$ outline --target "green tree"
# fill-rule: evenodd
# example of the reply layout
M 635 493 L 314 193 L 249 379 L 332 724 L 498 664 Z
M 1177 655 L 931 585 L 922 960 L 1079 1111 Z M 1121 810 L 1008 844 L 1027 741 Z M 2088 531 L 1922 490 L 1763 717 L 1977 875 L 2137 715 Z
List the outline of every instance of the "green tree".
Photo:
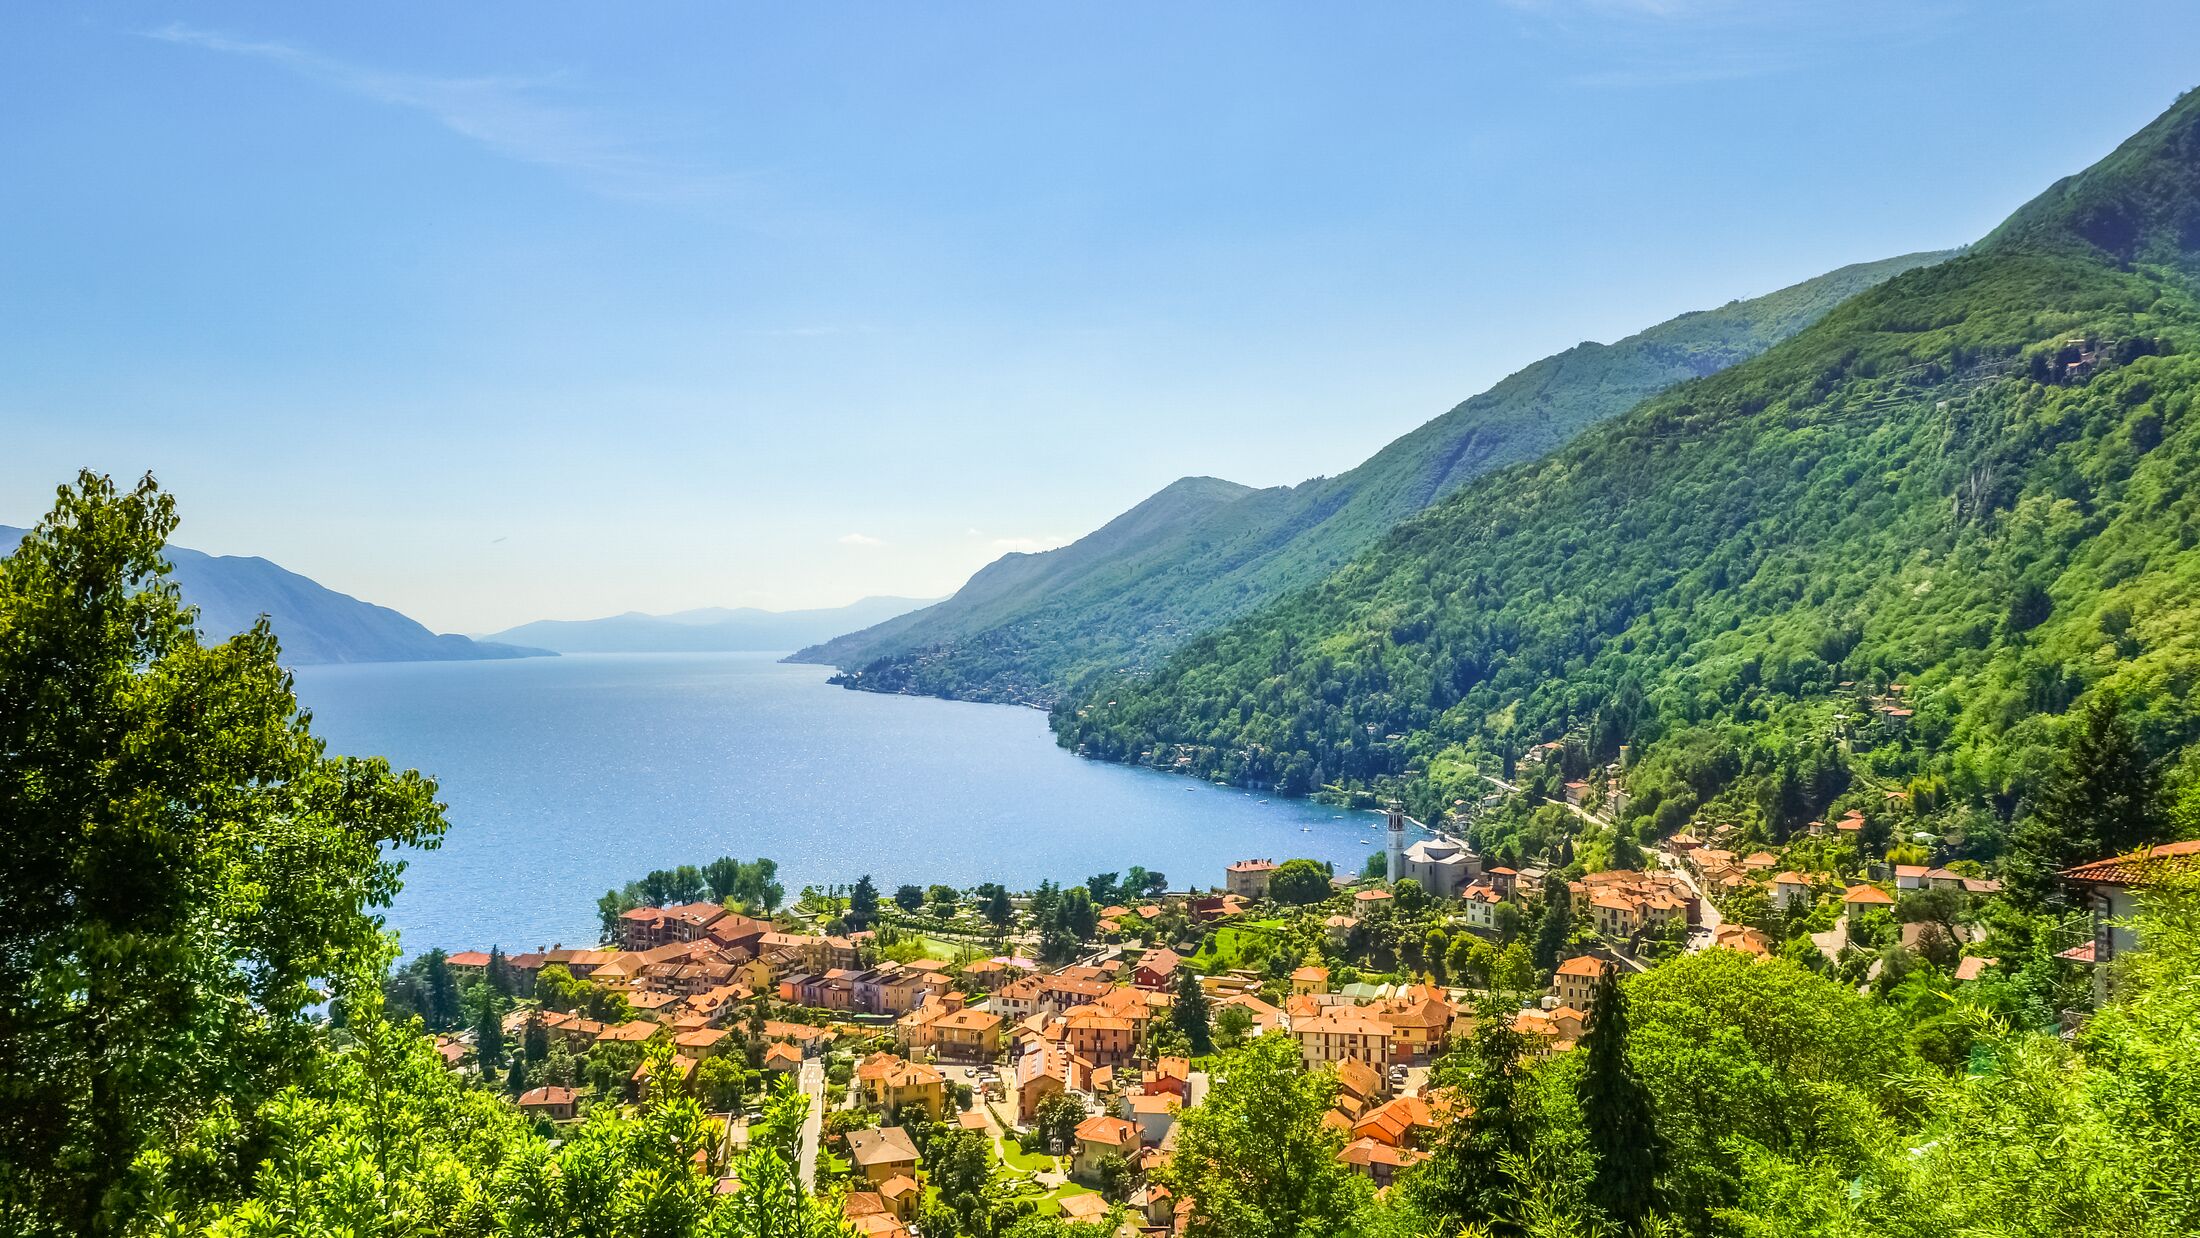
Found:
M 1650 1213 L 1655 1203 L 1657 1178 L 1663 1167 L 1662 1139 L 1655 1122 L 1649 1094 L 1629 1063 L 1626 991 L 1617 981 L 1617 969 L 1607 969 L 1598 984 L 1588 1028 L 1580 1049 L 1585 1063 L 1576 1084 L 1583 1125 L 1597 1159 L 1589 1197 L 1612 1218 L 1630 1227 Z
M 2094 696 L 2068 731 L 2059 757 L 2031 814 L 2013 830 L 2010 872 L 2013 887 L 2036 903 L 2052 890 L 2055 872 L 2077 862 L 2120 854 L 2157 838 L 2166 818 L 2157 767 L 2123 718 L 2119 699 L 2107 691 Z
M 1178 968 L 1174 999 L 1169 1018 L 1169 1023 L 1182 1033 L 1195 1055 L 1205 1055 L 1213 1052 L 1214 1048 L 1211 1029 L 1209 1004 L 1201 985 L 1199 975 L 1189 965 Z
M 914 914 L 924 906 L 924 891 L 920 886 L 913 884 L 902 884 L 897 887 L 893 897 L 894 904 L 906 913 Z
M 1041 1102 L 1034 1114 L 1033 1129 L 1043 1147 L 1050 1151 L 1056 1148 L 1074 1149 L 1074 1130 L 1087 1116 L 1082 1103 L 1070 1096 L 1058 1093 Z
M 1573 919 L 1570 890 L 1563 878 L 1554 873 L 1544 886 L 1545 909 L 1539 924 L 1532 954 L 1534 964 L 1539 973 L 1549 974 L 1555 970 L 1572 935 Z
M 1356 1233 L 1358 1216 L 1372 1195 L 1370 1182 L 1336 1160 L 1344 1137 L 1322 1121 L 1334 1101 L 1336 1084 L 1329 1072 L 1304 1070 L 1296 1042 L 1286 1034 L 1263 1035 L 1226 1057 L 1204 1102 L 1184 1113 L 1177 1126 L 1177 1153 L 1163 1174 L 1176 1197 L 1194 1201 L 1185 1232 L 1189 1238 L 1305 1238 Z
M 1416 878 L 1404 877 L 1394 884 L 1393 891 L 1393 900 L 1397 909 L 1408 914 L 1417 913 L 1425 908 L 1430 900 L 1425 888 Z
M 615 943 L 620 940 L 623 914 L 639 905 L 636 901 L 620 890 L 608 890 L 598 901 L 598 908 L 600 928 L 600 940 L 605 943 Z
M 1532 1130 L 1529 1108 L 1520 1095 L 1528 1080 L 1524 1038 L 1512 1028 L 1506 1004 L 1491 1002 L 1477 1011 L 1470 1032 L 1456 1038 L 1432 1069 L 1429 1086 L 1459 1100 L 1459 1117 L 1444 1124 L 1436 1134 L 1428 1161 L 1407 1182 L 1406 1191 L 1418 1213 L 1445 1221 L 1447 1230 L 1466 1224 L 1486 1225 L 1509 1214 L 1520 1183 L 1519 1170 L 1530 1149 Z
M 1248 1038 L 1254 1027 L 1254 1019 L 1250 1010 L 1243 1005 L 1233 1004 L 1223 1008 L 1212 1020 L 1215 1045 L 1223 1049 L 1233 1049 L 1241 1046 Z
M 718 1054 L 704 1059 L 696 1069 L 696 1088 L 698 1097 L 715 1112 L 731 1112 L 740 1110 L 753 1090 L 756 1078 L 739 1057 L 728 1054 Z
M 1291 859 L 1283 862 L 1269 875 L 1268 896 L 1278 902 L 1291 905 L 1305 905 L 1320 902 L 1331 895 L 1331 873 L 1327 866 L 1309 859 Z
M 503 1029 L 504 1004 L 501 997 L 484 983 L 474 989 L 479 1010 L 474 1024 L 477 1062 L 485 1075 L 503 1062 L 505 1050 L 505 1039 Z
M 509 962 L 499 947 L 492 945 L 485 971 L 485 978 L 490 987 L 503 997 L 510 998 L 516 994 L 516 983 Z
M 1645 866 L 1645 857 L 1639 838 L 1632 827 L 1625 824 L 1615 827 L 1611 855 L 1611 867 L 1616 870 L 1641 871 Z
M 862 874 L 851 890 L 848 909 L 844 918 L 851 930 L 860 931 L 871 927 L 876 923 L 879 900 L 877 888 L 870 874 Z
M 445 827 L 432 783 L 378 761 L 331 756 L 310 732 L 266 621 L 214 646 L 199 641 L 161 552 L 176 522 L 173 501 L 148 477 L 127 493 L 89 471 L 59 491 L 54 508 L 0 565 L 0 887 L 0 1071 L 0 1213 L 16 1233 L 112 1234 L 129 1225 L 136 1195 L 124 1188 L 142 1154 L 216 1115 L 258 1131 L 261 1104 L 313 1067 L 315 980 L 349 973 L 381 949 L 372 909 L 387 906 L 398 885 L 399 848 L 433 845 Z M 212 1171 L 236 1188 L 252 1167 L 232 1161 Z
M 742 863 L 731 857 L 720 857 L 703 866 L 702 875 L 712 897 L 722 903 L 734 897 L 741 880 Z
M 531 1064 L 541 1061 L 548 1056 L 549 1046 L 548 1029 L 542 1018 L 539 1010 L 530 1010 L 523 1025 L 521 1055 L 524 1061 Z
M 1007 890 L 996 883 L 986 883 L 977 888 L 981 915 L 999 932 L 1005 932 L 1014 919 L 1014 908 Z

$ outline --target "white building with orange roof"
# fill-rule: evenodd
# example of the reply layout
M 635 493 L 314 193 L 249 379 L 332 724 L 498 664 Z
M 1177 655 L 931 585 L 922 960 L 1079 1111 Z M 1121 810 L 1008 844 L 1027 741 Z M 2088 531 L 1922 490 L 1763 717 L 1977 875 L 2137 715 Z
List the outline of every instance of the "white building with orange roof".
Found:
M 1843 896 L 1843 909 L 1845 914 L 1853 916 L 1874 909 L 1891 910 L 1895 902 L 1894 898 L 1876 886 L 1865 884 L 1849 886 Z
M 1505 902 L 1505 896 L 1493 886 L 1485 882 L 1478 882 L 1461 891 L 1462 909 L 1462 918 L 1469 927 L 1492 931 L 1496 930 L 1497 918 L 1497 908 Z
M 1809 877 L 1789 869 L 1776 875 L 1771 882 L 1771 903 L 1777 909 L 1787 912 L 1809 909 L 1815 901 Z
M 1299 1042 L 1304 1062 L 1310 1068 L 1356 1058 L 1364 1062 L 1387 1066 L 1391 1060 L 1392 1029 L 1389 1022 L 1370 1011 L 1356 1006 L 1339 1004 L 1323 1007 L 1310 1019 L 1293 1018 L 1290 1031 Z

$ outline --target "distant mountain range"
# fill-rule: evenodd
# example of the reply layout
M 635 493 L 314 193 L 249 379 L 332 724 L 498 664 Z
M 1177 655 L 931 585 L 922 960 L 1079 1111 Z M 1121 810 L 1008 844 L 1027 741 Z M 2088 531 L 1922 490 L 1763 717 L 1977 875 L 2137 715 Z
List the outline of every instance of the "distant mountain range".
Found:
M 853 628 L 869 627 L 932 604 L 934 600 L 869 596 L 843 607 L 778 612 L 749 608 L 707 608 L 662 615 L 631 612 L 599 619 L 574 621 L 546 620 L 523 624 L 484 639 L 534 646 L 565 653 L 664 652 L 770 652 L 801 648 Z
M 498 659 L 552 655 L 550 650 L 474 640 L 461 635 L 437 634 L 397 611 L 335 592 L 308 578 L 257 557 L 214 556 L 172 544 L 165 549 L 184 602 L 197 608 L 201 636 L 218 641 L 247 629 L 265 613 L 281 643 L 285 663 L 297 665 L 339 663 Z M 13 552 L 28 530 L 0 525 L 0 557 Z
M 792 660 L 835 665 L 849 687 L 1045 706 L 1091 674 L 1148 669 L 1195 637 L 1320 580 L 1398 525 L 1485 473 L 1539 457 L 1674 384 L 1719 372 L 1795 335 L 1856 294 L 1912 269 L 1947 260 L 1949 252 L 1927 252 L 1850 266 L 1763 296 L 1677 317 L 1612 344 L 1584 343 L 1535 363 L 1395 441 L 1350 472 L 1260 491 L 1210 476 L 1180 479 L 1084 539 L 1044 554 L 1010 554 L 978 572 L 959 592 L 939 604 L 803 649 Z

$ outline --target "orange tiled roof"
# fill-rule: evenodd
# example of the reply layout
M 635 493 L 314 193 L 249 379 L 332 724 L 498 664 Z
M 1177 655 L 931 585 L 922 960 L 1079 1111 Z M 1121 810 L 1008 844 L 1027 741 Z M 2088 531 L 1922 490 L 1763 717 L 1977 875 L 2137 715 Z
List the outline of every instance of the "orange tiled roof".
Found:
M 2061 876 L 2070 881 L 2123 886 L 2141 885 L 2162 868 L 2172 866 L 2182 869 L 2200 866 L 2200 839 L 2152 846 L 2123 855 L 2090 862 L 2062 871 Z

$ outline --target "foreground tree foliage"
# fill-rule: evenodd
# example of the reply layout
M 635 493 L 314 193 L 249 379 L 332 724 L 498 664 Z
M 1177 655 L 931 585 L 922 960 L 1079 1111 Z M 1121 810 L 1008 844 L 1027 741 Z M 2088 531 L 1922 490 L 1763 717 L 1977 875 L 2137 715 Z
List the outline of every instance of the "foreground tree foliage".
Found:
M 434 958 L 384 996 L 393 950 L 371 918 L 398 888 L 391 848 L 432 844 L 442 827 L 432 783 L 323 752 L 299 714 L 265 628 L 207 648 L 159 570 L 173 508 L 150 481 L 127 493 L 86 475 L 0 574 L 0 876 L 9 913 L 0 938 L 0 1231 L 30 1235 L 556 1235 L 652 1238 L 823 1238 L 848 1232 L 835 1201 L 802 1192 L 792 1164 L 807 1103 L 785 1079 L 763 1101 L 748 1155 L 726 1165 L 719 1132 L 694 1097 L 652 1087 L 638 1106 L 600 1105 L 555 1147 L 486 1080 L 450 1072 L 420 1029 L 423 1016 L 450 1017 Z M 2044 948 L 2002 980 L 1952 989 L 1926 964 L 1861 990 L 1796 963 L 1715 950 L 1675 959 L 1607 987 L 1583 1048 L 1539 1057 L 1494 1002 L 1438 1061 L 1432 1076 L 1441 1121 L 1428 1156 L 1383 1196 L 1339 1160 L 1332 1075 L 1304 1069 L 1288 1035 L 1259 1036 L 1215 1060 L 1210 1095 L 1182 1118 L 1166 1182 L 1189 1207 L 1193 1238 L 1703 1235 L 1755 1238 L 2107 1233 L 2166 1238 L 2200 1226 L 2200 874 L 2147 890 L 2137 949 L 2120 960 L 2117 995 L 2070 1040 L 2036 1029 L 2031 970 L 2056 966 Z M 989 1177 L 984 1141 L 945 1131 L 929 1144 L 933 1227 L 980 1238 L 1041 1238 L 1074 1228 L 1030 1213 Z M 550 1052 L 536 1024 L 514 1046 L 522 1061 Z M 645 1046 L 651 1078 L 670 1074 L 669 1044 Z M 1041 1124 L 1074 1125 L 1083 1109 L 1062 1100 Z M 340 1028 L 313 1016 L 324 992 L 344 1013 Z
M 1370 1183 L 1335 1160 L 1344 1138 L 1321 1123 L 1335 1095 L 1335 1081 L 1325 1073 L 1302 1071 L 1297 1043 L 1281 1033 L 1261 1036 L 1227 1058 L 1203 1103 L 1185 1113 L 1178 1126 L 1176 1155 L 1167 1178 L 1176 1195 L 1197 1201 L 1186 1232 L 1189 1238 L 1324 1238 L 1354 1234 L 1371 1197 Z
M 112 1233 L 132 1211 L 137 1158 L 205 1122 L 234 1124 L 240 1151 L 279 1137 L 260 1110 L 269 1098 L 319 1067 L 318 1040 L 307 1012 L 320 997 L 315 980 L 349 971 L 381 949 L 371 909 L 388 905 L 402 869 L 386 848 L 433 845 L 445 826 L 430 782 L 378 760 L 330 756 L 307 729 L 266 622 L 215 646 L 198 641 L 160 552 L 176 521 L 172 500 L 147 479 L 128 492 L 86 473 L 0 567 L 0 959 L 0 1214 L 12 1233 Z M 250 1165 L 234 1161 L 205 1167 L 208 1189 L 235 1189 Z
M 693 1100 L 671 1098 L 634 1118 L 605 1111 L 556 1153 L 489 1089 L 462 1086 L 414 1028 L 382 1017 L 389 948 L 372 917 L 399 889 L 397 848 L 434 846 L 445 826 L 432 782 L 377 760 L 331 756 L 311 734 L 266 623 L 215 646 L 200 643 L 160 553 L 176 521 L 173 502 L 148 478 L 129 491 L 85 473 L 0 568 L 0 981 L 0 1231 L 21 1235 L 437 1233 L 827 1235 L 841 1224 L 795 1190 L 783 1157 L 766 1151 L 741 1166 L 745 1191 L 722 1199 L 694 1157 L 714 1140 Z M 348 1016 L 341 1032 L 313 1017 L 323 997 L 334 997 Z

